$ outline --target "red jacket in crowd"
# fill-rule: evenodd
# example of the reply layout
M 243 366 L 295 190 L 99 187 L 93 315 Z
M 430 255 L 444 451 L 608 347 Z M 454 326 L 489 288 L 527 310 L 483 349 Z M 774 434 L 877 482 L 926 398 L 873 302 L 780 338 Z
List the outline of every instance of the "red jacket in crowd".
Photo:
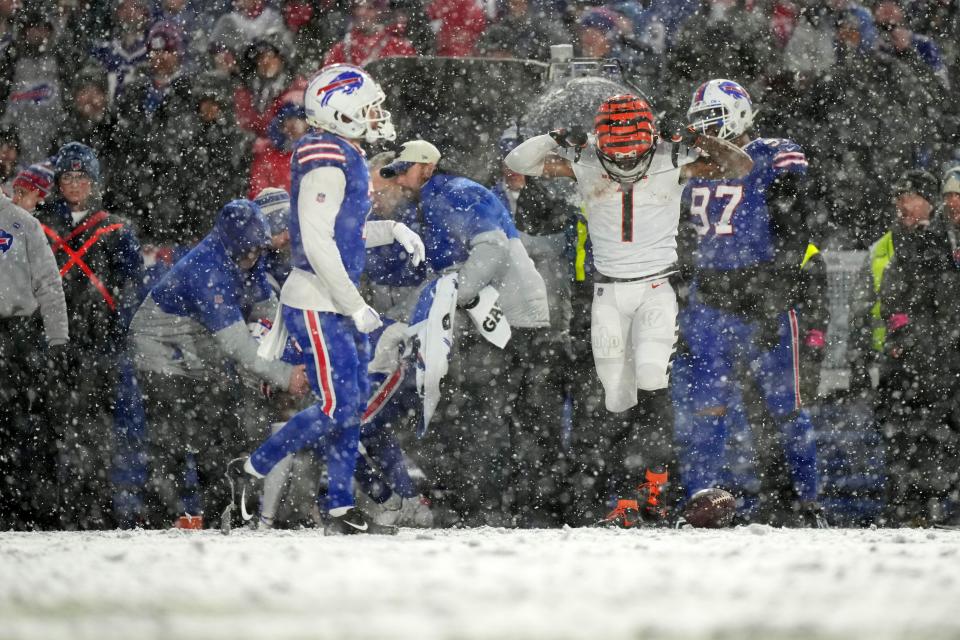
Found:
M 427 7 L 427 14 L 432 21 L 441 21 L 442 25 L 436 39 L 436 55 L 441 56 L 460 57 L 472 55 L 475 45 L 486 28 L 486 18 L 480 3 L 475 0 L 435 0 Z
M 290 164 L 292 153 L 277 148 L 267 138 L 257 138 L 253 148 L 253 157 L 250 172 L 250 185 L 248 196 L 251 200 L 255 199 L 261 190 L 268 187 L 274 187 L 283 189 L 289 193 L 291 186 Z
M 345 38 L 336 44 L 327 54 L 324 60 L 325 65 L 337 63 L 348 63 L 361 67 L 377 59 L 392 56 L 416 56 L 417 53 L 410 41 L 404 37 L 398 26 L 395 25 L 372 34 L 365 33 L 357 28 L 352 29 Z
M 258 111 L 255 105 L 255 98 L 253 92 L 247 87 L 242 85 L 236 89 L 234 97 L 236 117 L 240 127 L 259 136 L 267 135 L 267 129 L 281 107 L 286 103 L 303 104 L 303 95 L 308 83 L 307 79 L 297 76 L 289 86 L 274 99 L 264 111 Z

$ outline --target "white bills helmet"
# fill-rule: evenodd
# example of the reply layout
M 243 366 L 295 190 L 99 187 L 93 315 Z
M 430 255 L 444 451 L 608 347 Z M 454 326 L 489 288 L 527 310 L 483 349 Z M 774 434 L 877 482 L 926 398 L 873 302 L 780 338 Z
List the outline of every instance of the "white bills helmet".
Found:
M 694 93 L 687 115 L 689 123 L 700 133 L 709 133 L 710 127 L 716 127 L 718 137 L 728 140 L 732 140 L 747 131 L 753 123 L 754 113 L 751 99 L 747 91 L 739 84 L 733 81 L 724 79 L 713 79 L 699 86 Z
M 305 92 L 304 105 L 308 124 L 352 140 L 364 140 L 370 144 L 378 140 L 393 141 L 397 135 L 390 118 L 390 113 L 381 108 L 386 96 L 381 88 L 366 71 L 351 65 L 337 64 L 325 67 L 311 80 Z

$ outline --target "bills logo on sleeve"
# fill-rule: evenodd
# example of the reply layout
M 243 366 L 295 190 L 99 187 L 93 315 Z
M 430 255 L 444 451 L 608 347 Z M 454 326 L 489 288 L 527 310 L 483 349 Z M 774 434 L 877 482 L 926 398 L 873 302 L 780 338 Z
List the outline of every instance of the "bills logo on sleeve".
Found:
M 13 235 L 2 229 L 0 229 L 0 254 L 4 254 L 12 247 L 14 240 Z

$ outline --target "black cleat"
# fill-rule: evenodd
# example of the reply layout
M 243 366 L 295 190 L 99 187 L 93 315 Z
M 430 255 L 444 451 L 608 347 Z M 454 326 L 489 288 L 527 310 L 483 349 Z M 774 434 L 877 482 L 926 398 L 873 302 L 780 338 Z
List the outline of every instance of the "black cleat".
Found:
M 346 535 L 361 534 L 384 535 L 397 535 L 398 527 L 376 523 L 373 518 L 356 507 L 349 509 L 344 515 L 337 517 L 331 517 L 324 530 L 324 535 Z
M 254 520 L 256 513 L 256 506 L 259 499 L 261 479 L 251 475 L 244 470 L 244 465 L 250 456 L 243 456 L 232 460 L 228 463 L 225 475 L 230 488 L 231 500 L 222 513 L 220 524 L 221 533 L 228 536 L 232 530 L 234 509 L 238 509 L 242 522 L 246 524 Z
M 800 514 L 800 524 L 801 528 L 831 529 L 831 527 L 821 506 L 815 502 L 809 502 L 801 505 Z

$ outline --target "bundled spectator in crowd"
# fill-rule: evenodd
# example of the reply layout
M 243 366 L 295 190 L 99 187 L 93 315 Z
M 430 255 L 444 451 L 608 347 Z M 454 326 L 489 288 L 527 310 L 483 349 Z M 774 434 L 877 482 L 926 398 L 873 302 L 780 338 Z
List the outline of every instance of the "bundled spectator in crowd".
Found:
M 67 115 L 54 136 L 54 144 L 50 150 L 51 154 L 68 142 L 75 141 L 80 142 L 94 149 L 100 157 L 104 158 L 103 176 L 105 183 L 109 181 L 113 168 L 110 161 L 113 157 L 115 120 L 113 111 L 109 107 L 109 90 L 107 77 L 99 67 L 89 66 L 79 71 L 71 80 L 70 91 L 66 101 Z
M 117 121 L 115 132 L 117 170 L 111 177 L 110 201 L 116 210 L 123 211 L 133 219 L 143 242 L 153 244 L 176 244 L 181 242 L 180 229 L 182 186 L 180 180 L 183 163 L 190 153 L 186 146 L 190 136 L 195 111 L 189 78 L 183 75 L 181 67 L 183 48 L 182 34 L 174 26 L 160 23 L 152 27 L 148 37 L 148 68 L 131 80 L 117 106 Z
M 123 91 L 125 85 L 135 74 L 138 68 L 144 65 L 147 59 L 146 36 L 149 24 L 149 10 L 146 0 L 120 0 L 116 5 L 113 14 L 111 34 L 109 38 L 94 43 L 91 50 L 91 56 L 107 74 L 109 102 L 112 104 Z
M 250 43 L 267 34 L 284 28 L 283 19 L 278 11 L 269 5 L 266 0 L 233 0 L 233 10 L 221 16 L 214 25 L 211 40 L 225 45 L 234 51 L 241 51 Z
M 213 215 L 227 202 L 244 191 L 248 182 L 249 158 L 249 136 L 238 127 L 234 113 L 233 93 L 229 80 L 223 75 L 213 72 L 207 72 L 198 77 L 192 88 L 192 101 L 195 106 L 191 118 L 194 122 L 182 153 L 184 158 L 180 173 L 180 200 L 182 208 L 180 223 L 181 242 L 191 245 L 202 237 L 213 226 Z
M 398 24 L 388 21 L 390 15 L 388 0 L 357 0 L 353 5 L 349 29 L 343 38 L 328 51 L 323 64 L 345 63 L 362 66 L 380 58 L 392 56 L 413 56 L 418 55 L 412 44 L 404 35 Z
M 411 43 L 416 51 L 421 55 L 435 55 L 437 36 L 434 29 L 435 24 L 429 14 L 427 7 L 432 0 L 389 0 L 389 4 L 393 14 L 392 18 L 400 28 L 405 36 Z
M 241 65 L 242 85 L 236 90 L 235 99 L 237 120 L 242 128 L 258 136 L 268 136 L 268 128 L 282 106 L 286 103 L 302 104 L 306 81 L 304 77 L 295 74 L 290 64 L 291 54 L 289 35 L 284 31 L 277 30 L 263 35 L 246 48 Z
M 154 24 L 160 22 L 175 25 L 184 35 L 187 44 L 185 67 L 190 71 L 196 70 L 206 51 L 208 42 L 207 38 L 212 29 L 213 23 L 212 16 L 198 8 L 198 0 L 158 0 L 154 11 L 152 20 Z
M 887 328 L 881 360 L 876 415 L 887 444 L 888 520 L 890 524 L 923 525 L 942 520 L 943 501 L 960 487 L 960 423 L 956 423 L 956 397 L 960 387 L 954 367 L 960 334 L 957 324 L 959 304 L 958 272 L 953 265 L 948 239 L 941 216 L 934 215 L 939 193 L 938 180 L 924 171 L 906 171 L 893 189 L 900 220 L 894 228 L 895 254 L 888 266 L 879 294 L 881 319 Z
M 312 77 L 323 65 L 324 55 L 346 33 L 349 16 L 348 3 L 343 0 L 284 0 L 281 9 L 285 26 L 293 37 L 293 48 L 296 53 L 295 68 L 297 73 L 306 77 Z
M 4 55 L 7 49 L 12 43 L 14 39 L 15 23 L 16 12 L 20 7 L 20 0 L 0 0 L 0 58 Z
M 306 133 L 308 127 L 304 107 L 298 104 L 286 103 L 279 110 L 268 128 L 268 137 L 260 138 L 254 143 L 253 160 L 250 170 L 249 198 L 253 199 L 263 188 L 274 187 L 289 191 L 290 187 L 290 162 L 294 143 Z
M 39 222 L 4 196 L 0 196 L 0 302 L 0 415 L 0 529 L 46 527 L 58 524 L 50 517 L 56 510 L 56 451 L 50 431 L 54 423 L 44 412 L 49 389 L 57 378 L 55 366 L 60 364 L 69 338 L 67 312 L 59 270 Z
M 19 157 L 20 144 L 19 137 L 14 126 L 10 125 L 4 125 L 0 127 L 0 186 L 5 194 L 10 195 L 11 193 L 12 181 L 16 175 L 20 166 Z
M 427 13 L 431 20 L 439 22 L 440 26 L 436 39 L 435 52 L 438 56 L 461 57 L 471 55 L 476 43 L 486 28 L 486 17 L 480 4 L 474 0 L 433 0 L 427 8 Z
M 118 361 L 125 346 L 126 328 L 142 282 L 142 260 L 139 244 L 129 224 L 124 220 L 101 209 L 98 194 L 100 178 L 99 162 L 93 150 L 79 143 L 69 143 L 59 150 L 55 162 L 57 196 L 40 209 L 37 216 L 44 228 L 62 274 L 73 348 L 71 362 L 61 374 L 62 382 L 66 387 L 57 400 L 55 428 L 60 455 L 59 467 L 61 527 L 70 528 L 104 527 L 110 524 L 109 507 L 111 499 L 107 474 L 111 466 L 110 449 Z
M 878 27 L 883 31 L 884 35 L 880 40 L 880 48 L 892 54 L 907 59 L 918 68 L 918 72 L 932 74 L 944 88 L 949 88 L 950 84 L 948 70 L 940 50 L 934 40 L 924 35 L 915 33 L 909 28 L 901 4 L 890 0 L 885 0 L 875 5 L 874 16 Z
M 630 80 L 636 80 L 639 73 L 645 82 L 650 82 L 651 77 L 656 75 L 659 62 L 642 67 L 637 51 L 623 47 L 623 35 L 630 30 L 629 21 L 608 7 L 590 8 L 581 14 L 577 23 L 577 40 L 579 44 L 580 56 L 591 58 L 615 58 L 621 61 Z
M 496 22 L 487 29 L 477 42 L 477 50 L 488 54 L 493 44 L 502 45 L 509 53 L 508 57 L 523 59 L 549 60 L 549 45 L 563 43 L 569 39 L 561 25 L 545 12 L 537 12 L 529 0 L 509 0 L 505 5 L 502 14 Z
M 13 182 L 12 189 L 13 194 L 12 199 L 15 205 L 32 214 L 36 209 L 50 194 L 54 181 L 54 175 L 52 167 L 47 163 L 31 165 L 20 171 Z
M 207 46 L 207 61 L 206 68 L 233 80 L 239 85 L 240 68 L 236 51 L 226 44 L 212 39 Z
M 37 8 L 30 8 L 20 12 L 18 35 L 0 72 L 0 82 L 9 87 L 9 93 L 3 96 L 6 100 L 5 111 L 1 123 L 16 126 L 20 141 L 20 161 L 26 164 L 41 161 L 46 158 L 57 126 L 63 120 L 62 81 L 63 70 L 55 52 L 55 41 L 52 20 L 48 12 Z
M 267 280 L 261 254 L 271 248 L 270 228 L 258 205 L 246 200 L 233 200 L 222 208 L 211 231 L 154 286 L 134 317 L 131 327 L 131 343 L 145 400 L 152 464 L 151 485 L 157 499 L 155 520 L 170 522 L 183 516 L 180 526 L 198 526 L 194 518 L 227 501 L 219 491 L 224 470 L 219 463 L 243 451 L 248 443 L 240 436 L 236 417 L 230 409 L 236 405 L 234 380 L 223 372 L 224 360 L 232 361 L 257 381 L 265 381 L 294 395 L 303 395 L 309 387 L 303 367 L 257 357 L 257 344 L 247 328 L 247 319 L 272 318 L 277 300 Z M 188 458 L 196 456 L 200 483 L 189 477 Z

